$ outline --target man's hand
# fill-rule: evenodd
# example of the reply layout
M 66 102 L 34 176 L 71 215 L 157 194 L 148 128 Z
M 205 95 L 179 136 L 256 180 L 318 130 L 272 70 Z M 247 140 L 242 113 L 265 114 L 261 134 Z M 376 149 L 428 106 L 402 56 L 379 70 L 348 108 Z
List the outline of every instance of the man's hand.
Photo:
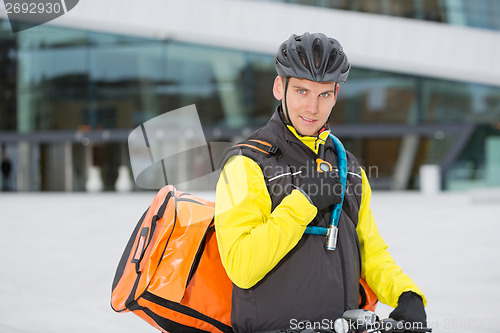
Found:
M 425 328 L 427 324 L 426 321 L 426 315 L 422 298 L 417 294 L 413 292 L 404 292 L 399 298 L 398 305 L 395 310 L 390 313 L 389 317 L 396 320 L 404 320 L 405 322 L 416 323 L 421 323 Z
M 296 172 L 294 174 L 294 185 L 302 191 L 319 210 L 326 208 L 334 204 L 340 203 L 341 199 L 342 187 L 337 171 L 323 172 L 318 172 L 312 169 L 301 168 Z

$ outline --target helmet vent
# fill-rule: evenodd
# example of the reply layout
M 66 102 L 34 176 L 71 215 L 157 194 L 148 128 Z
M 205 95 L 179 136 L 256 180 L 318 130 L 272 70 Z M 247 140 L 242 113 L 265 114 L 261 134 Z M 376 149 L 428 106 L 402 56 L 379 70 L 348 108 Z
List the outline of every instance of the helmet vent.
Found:
M 330 71 L 335 64 L 336 56 L 337 55 L 335 51 L 332 51 L 329 56 L 326 68 L 327 71 Z
M 281 54 L 284 60 L 288 59 L 288 54 L 287 47 L 288 47 L 287 43 L 284 43 L 282 46 L 281 50 Z
M 306 55 L 302 47 L 297 47 L 297 53 L 300 59 L 300 60 L 305 68 L 309 68 L 309 63 Z
M 321 41 L 318 37 L 317 39 L 315 39 L 312 46 L 313 52 L 314 65 L 316 69 L 319 69 L 321 66 L 322 50 Z

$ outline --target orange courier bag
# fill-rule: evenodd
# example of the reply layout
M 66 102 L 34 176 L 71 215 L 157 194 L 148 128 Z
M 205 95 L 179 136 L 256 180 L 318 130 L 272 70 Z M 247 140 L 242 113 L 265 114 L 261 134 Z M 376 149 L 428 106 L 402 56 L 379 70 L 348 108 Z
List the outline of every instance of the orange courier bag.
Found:
M 216 239 L 213 219 L 214 215 L 214 203 L 176 190 L 173 186 L 169 185 L 162 188 L 155 197 L 151 205 L 139 221 L 128 243 L 119 263 L 112 286 L 111 307 L 118 312 L 131 311 L 162 332 L 198 333 L 202 332 L 229 333 L 233 332 L 230 323 L 232 285 L 221 263 Z
M 201 333 L 206 332 L 221 333 L 232 333 L 230 318 L 231 308 L 232 284 L 222 265 L 218 249 L 213 219 L 215 203 L 178 191 L 173 186 L 169 185 L 164 187 L 157 193 L 150 206 L 140 219 L 132 235 L 120 260 L 112 285 L 111 306 L 116 312 L 126 312 L 131 311 L 162 332 L 179 333 Z M 362 278 L 360 280 L 360 307 L 374 311 L 377 301 L 377 297 Z

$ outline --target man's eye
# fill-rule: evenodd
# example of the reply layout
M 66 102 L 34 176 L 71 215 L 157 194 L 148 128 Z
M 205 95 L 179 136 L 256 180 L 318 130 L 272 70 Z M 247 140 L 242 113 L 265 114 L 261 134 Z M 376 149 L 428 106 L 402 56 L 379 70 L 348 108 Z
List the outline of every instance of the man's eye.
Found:
M 306 91 L 302 89 L 299 89 L 297 92 L 300 94 L 304 95 L 305 93 L 306 95 Z
M 329 93 L 323 93 L 319 95 L 322 97 L 326 97 L 324 98 L 329 97 Z

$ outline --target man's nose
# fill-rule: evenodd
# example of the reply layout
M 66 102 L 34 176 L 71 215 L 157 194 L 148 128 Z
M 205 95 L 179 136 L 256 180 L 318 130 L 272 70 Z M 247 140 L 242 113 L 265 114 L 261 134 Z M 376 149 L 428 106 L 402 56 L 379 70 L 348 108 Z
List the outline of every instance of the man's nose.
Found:
M 318 99 L 311 96 L 308 101 L 306 109 L 308 112 L 314 114 L 319 112 L 318 105 Z

